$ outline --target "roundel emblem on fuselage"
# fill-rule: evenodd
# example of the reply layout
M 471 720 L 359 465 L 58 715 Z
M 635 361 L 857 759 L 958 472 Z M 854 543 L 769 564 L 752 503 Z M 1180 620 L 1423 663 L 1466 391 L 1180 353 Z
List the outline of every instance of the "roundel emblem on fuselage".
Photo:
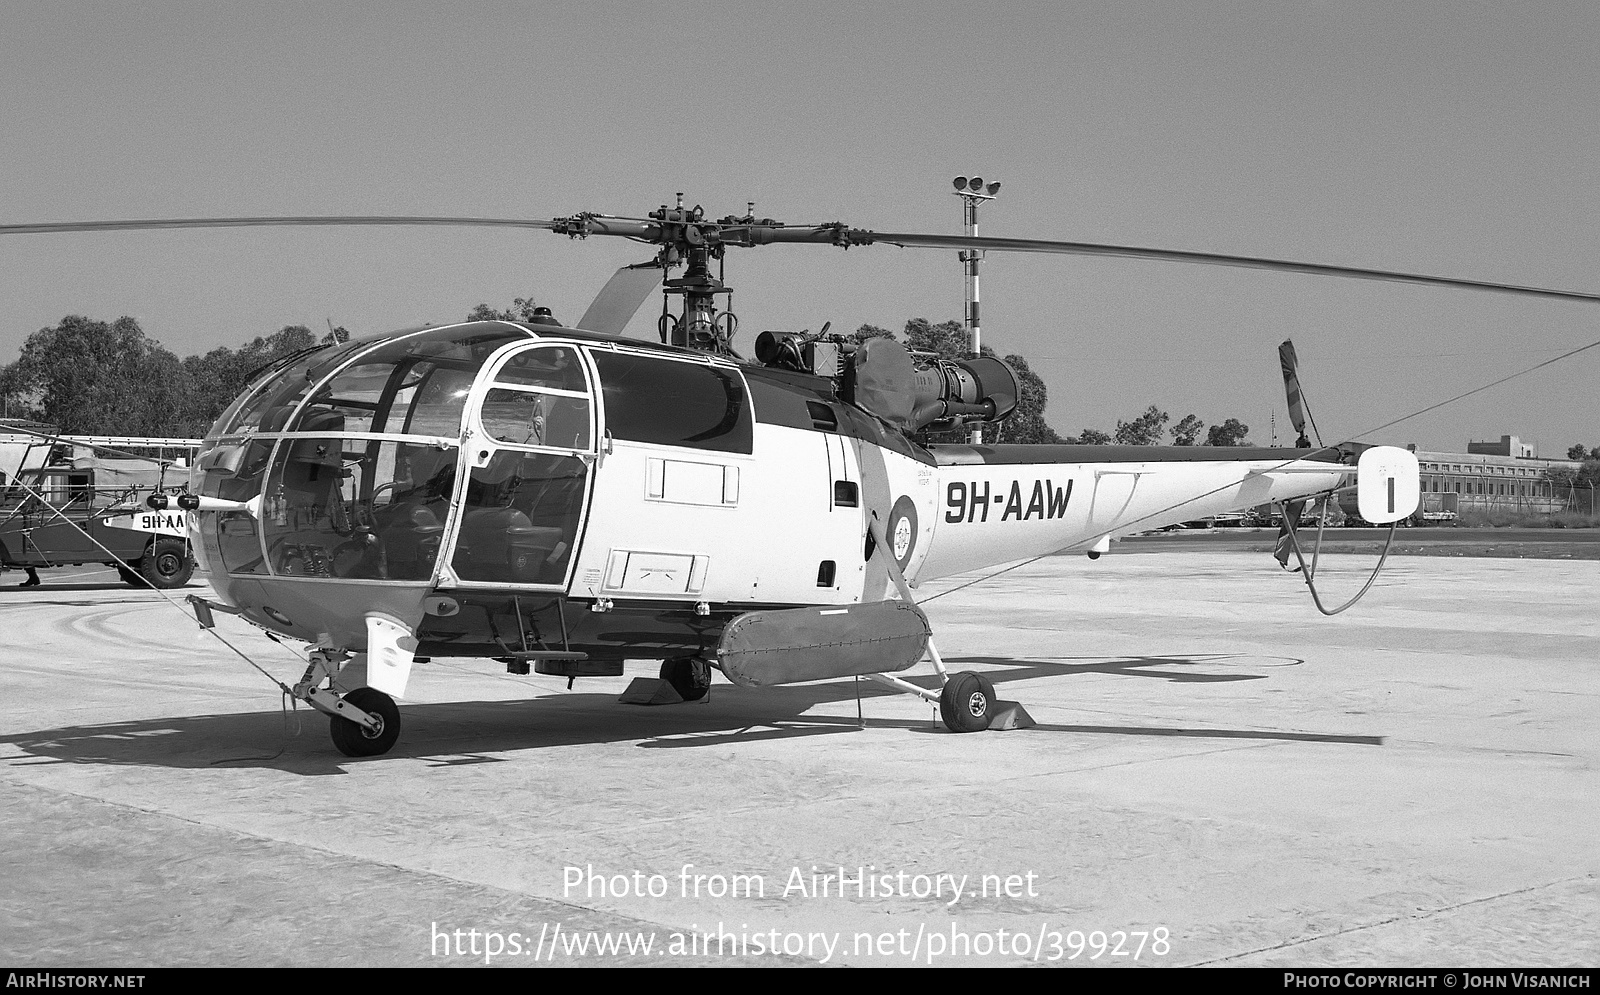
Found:
M 918 531 L 918 521 L 915 505 L 908 496 L 901 496 L 894 505 L 888 517 L 886 528 L 886 541 L 896 563 L 902 571 L 906 569 L 914 553 Z

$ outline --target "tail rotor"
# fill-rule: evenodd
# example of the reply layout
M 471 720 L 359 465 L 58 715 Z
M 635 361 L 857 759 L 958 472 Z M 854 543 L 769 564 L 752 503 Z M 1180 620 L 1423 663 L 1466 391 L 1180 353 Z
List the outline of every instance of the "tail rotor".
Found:
M 1314 420 L 1309 414 L 1298 375 L 1296 355 L 1292 340 L 1286 339 L 1279 347 L 1280 364 L 1285 385 L 1290 420 L 1298 436 L 1296 443 L 1297 448 L 1310 448 L 1311 443 L 1305 431 L 1308 418 L 1319 447 L 1323 444 Z

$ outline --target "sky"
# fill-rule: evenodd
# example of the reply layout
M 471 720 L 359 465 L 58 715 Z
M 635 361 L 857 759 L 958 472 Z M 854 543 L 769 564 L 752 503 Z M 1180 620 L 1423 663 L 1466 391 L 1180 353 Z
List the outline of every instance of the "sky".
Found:
M 67 3 L 0 0 L 0 214 L 5 223 L 244 215 L 414 214 L 546 219 L 584 211 L 639 216 L 682 193 L 714 218 L 746 210 L 794 224 L 833 221 L 884 231 L 961 233 L 956 174 L 1002 181 L 1000 196 L 981 209 L 980 234 L 1106 242 L 1378 268 L 1600 292 L 1600 6 L 1589 2 L 1006 2 L 615 2 Z M 1291 441 L 1275 348 L 1293 337 L 1308 402 L 1323 436 L 1452 451 L 1509 433 L 1556 457 L 1574 443 L 1600 447 L 1600 347 L 1375 434 L 1373 428 L 1600 339 L 1600 305 L 1158 262 L 989 253 L 981 269 L 984 343 L 1025 357 L 1049 387 L 1048 421 L 1064 434 L 1114 427 L 1152 406 L 1212 423 L 1239 417 L 1256 443 Z M 181 355 L 241 344 L 290 324 L 341 325 L 361 334 L 461 319 L 473 305 L 531 297 L 574 322 L 615 268 L 651 255 L 625 239 L 572 240 L 546 232 L 388 228 L 138 232 L 0 237 L 0 363 L 12 362 L 25 338 L 69 314 L 137 318 L 146 334 Z M 963 273 L 953 250 L 770 246 L 728 253 L 727 272 L 746 353 L 761 329 L 901 327 L 908 318 L 960 319 Z M 653 338 L 656 304 L 649 303 L 629 331 Z

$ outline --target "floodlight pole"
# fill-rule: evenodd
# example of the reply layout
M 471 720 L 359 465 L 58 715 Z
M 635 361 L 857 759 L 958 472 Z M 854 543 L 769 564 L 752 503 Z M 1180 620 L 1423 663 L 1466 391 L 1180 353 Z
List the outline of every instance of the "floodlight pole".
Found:
M 959 258 L 963 264 L 966 278 L 965 321 L 968 333 L 969 355 L 974 358 L 981 356 L 980 297 L 979 267 L 983 254 L 979 249 L 969 249 L 960 253 Z M 955 194 L 963 200 L 963 219 L 967 237 L 976 237 L 978 230 L 978 202 L 994 199 L 1000 186 L 996 181 L 985 186 L 980 178 L 959 177 L 955 181 Z M 978 445 L 982 443 L 982 425 L 975 424 L 969 431 L 969 444 Z

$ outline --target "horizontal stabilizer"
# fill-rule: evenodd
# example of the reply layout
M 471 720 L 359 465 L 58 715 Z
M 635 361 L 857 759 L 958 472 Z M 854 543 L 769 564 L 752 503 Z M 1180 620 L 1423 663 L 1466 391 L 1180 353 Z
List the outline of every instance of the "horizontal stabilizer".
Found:
M 1419 466 L 1414 453 L 1396 447 L 1380 446 L 1363 451 L 1359 459 L 1357 473 L 1357 494 L 1359 515 L 1367 521 L 1376 524 L 1388 524 L 1407 518 L 1415 512 L 1420 502 Z

